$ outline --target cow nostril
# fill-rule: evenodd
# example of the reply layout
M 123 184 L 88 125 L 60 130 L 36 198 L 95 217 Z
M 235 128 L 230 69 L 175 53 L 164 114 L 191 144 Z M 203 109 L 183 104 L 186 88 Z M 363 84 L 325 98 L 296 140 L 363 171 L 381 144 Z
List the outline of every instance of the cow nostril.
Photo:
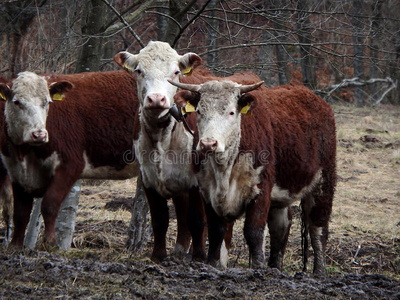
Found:
M 42 141 L 46 140 L 47 136 L 47 133 L 43 130 L 37 130 L 39 131 L 32 132 L 31 135 L 33 140 L 38 141 Z
M 209 139 L 203 139 L 205 140 L 200 140 L 200 147 L 202 151 L 215 151 L 217 148 L 218 144 L 217 140 Z

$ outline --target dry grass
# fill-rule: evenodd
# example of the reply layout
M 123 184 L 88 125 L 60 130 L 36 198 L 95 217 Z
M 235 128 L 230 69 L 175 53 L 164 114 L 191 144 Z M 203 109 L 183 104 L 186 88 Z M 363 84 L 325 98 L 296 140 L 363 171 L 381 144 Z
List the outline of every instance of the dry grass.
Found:
M 400 107 L 382 106 L 377 109 L 367 108 L 357 108 L 338 105 L 333 107 L 336 114 L 338 145 L 337 165 L 338 183 L 330 226 L 330 239 L 328 243 L 327 256 L 328 271 L 332 274 L 338 274 L 350 272 L 363 273 L 380 273 L 399 279 L 400 265 Z M 124 181 L 84 181 L 74 240 L 75 248 L 67 255 L 88 255 L 95 252 L 112 260 L 130 256 L 124 246 L 130 219 L 130 211 L 120 207 L 121 203 L 130 203 L 134 195 L 136 184 L 134 179 Z M 300 219 L 294 218 L 288 249 L 284 260 L 285 270 L 290 273 L 302 270 L 300 242 Z M 248 267 L 248 251 L 242 234 L 243 220 L 239 220 L 235 227 L 234 244 L 230 254 L 230 267 Z M 175 220 L 172 219 L 168 234 L 168 247 L 172 251 L 176 230 Z M 150 241 L 145 253 L 137 254 L 134 259 L 146 259 L 151 248 Z M 110 200 L 114 205 L 110 205 Z

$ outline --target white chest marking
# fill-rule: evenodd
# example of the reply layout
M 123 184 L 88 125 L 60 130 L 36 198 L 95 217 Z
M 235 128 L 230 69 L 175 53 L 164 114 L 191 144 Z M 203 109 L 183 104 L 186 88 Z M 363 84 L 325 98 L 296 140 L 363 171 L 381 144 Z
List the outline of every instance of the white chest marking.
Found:
M 54 151 L 52 155 L 43 160 L 38 158 L 32 153 L 30 153 L 24 157 L 22 161 L 17 158 L 13 156 L 9 157 L 5 156 L 2 156 L 3 160 L 5 163 L 12 181 L 16 181 L 21 184 L 27 192 L 32 192 L 36 190 L 42 189 L 46 187 L 54 174 L 56 169 L 60 163 L 59 157 L 57 153 Z
M 306 194 L 311 192 L 318 182 L 320 181 L 321 177 L 321 170 L 319 170 L 315 175 L 310 185 L 303 187 L 300 192 L 296 193 L 291 193 L 287 190 L 282 188 L 275 184 L 272 189 L 271 194 L 271 201 L 276 204 L 280 206 L 285 207 L 290 206 L 293 202 L 301 200 Z

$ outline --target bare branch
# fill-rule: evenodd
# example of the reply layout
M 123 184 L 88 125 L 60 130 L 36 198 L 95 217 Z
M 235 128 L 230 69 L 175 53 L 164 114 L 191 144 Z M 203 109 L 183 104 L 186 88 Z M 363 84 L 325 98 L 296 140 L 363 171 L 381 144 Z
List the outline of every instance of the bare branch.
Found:
M 138 35 L 136 34 L 129 24 L 130 23 L 132 23 L 138 18 L 142 15 L 142 13 L 146 11 L 155 0 L 149 0 L 145 2 L 145 3 L 132 13 L 125 18 L 121 16 L 117 10 L 106 0 L 102 0 L 118 17 L 121 21 L 121 23 L 118 23 L 111 26 L 106 29 L 104 33 L 106 35 L 111 35 L 117 32 L 121 29 L 125 27 L 126 27 L 142 47 L 146 47 L 145 46 Z

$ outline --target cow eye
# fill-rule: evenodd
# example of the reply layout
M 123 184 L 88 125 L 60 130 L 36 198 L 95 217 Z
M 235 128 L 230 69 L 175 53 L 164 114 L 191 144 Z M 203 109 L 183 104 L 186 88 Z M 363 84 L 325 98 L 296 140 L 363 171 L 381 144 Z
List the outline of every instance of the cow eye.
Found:
M 234 115 L 235 113 L 236 112 L 232 111 L 228 114 L 230 115 Z
M 178 69 L 178 71 L 174 71 L 176 72 L 173 74 L 178 75 L 181 73 Z
M 14 104 L 20 108 L 22 108 L 22 104 L 19 100 L 15 100 L 11 102 L 15 103 Z

